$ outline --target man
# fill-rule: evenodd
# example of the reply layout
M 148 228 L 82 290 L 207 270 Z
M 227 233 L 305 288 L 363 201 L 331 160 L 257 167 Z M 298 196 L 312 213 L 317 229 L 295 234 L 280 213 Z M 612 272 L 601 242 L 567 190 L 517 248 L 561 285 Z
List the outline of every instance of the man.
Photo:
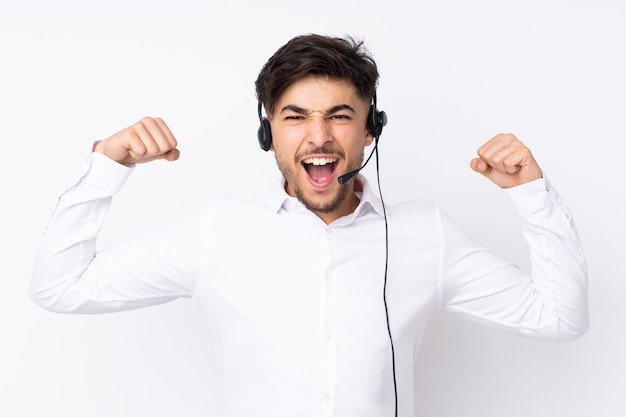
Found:
M 313 35 L 295 37 L 275 53 L 262 69 L 256 83 L 258 100 L 265 108 L 267 119 L 260 116 L 259 143 L 263 149 L 274 151 L 284 181 L 266 201 L 256 204 L 218 196 L 210 198 L 205 208 L 157 231 L 106 250 L 96 251 L 96 237 L 113 197 L 137 164 L 157 159 L 178 160 L 176 138 L 161 119 L 148 117 L 96 144 L 83 174 L 60 197 L 37 255 L 31 286 L 32 297 L 45 308 L 58 312 L 97 313 L 138 308 L 189 296 L 200 301 L 215 329 L 215 350 L 222 368 L 223 408 L 226 416 L 352 416 L 413 415 L 413 362 L 427 321 L 433 310 L 442 310 L 509 331 L 546 340 L 572 340 L 588 328 L 586 299 L 587 281 L 585 262 L 569 211 L 546 180 L 531 153 L 513 134 L 499 134 L 482 146 L 470 166 L 506 191 L 524 220 L 524 235 L 530 247 L 532 271 L 529 275 L 472 241 L 433 203 L 416 200 L 385 208 L 364 176 L 338 178 L 361 167 L 365 148 L 377 140 L 386 119 L 374 104 L 378 75 L 376 64 L 357 41 Z

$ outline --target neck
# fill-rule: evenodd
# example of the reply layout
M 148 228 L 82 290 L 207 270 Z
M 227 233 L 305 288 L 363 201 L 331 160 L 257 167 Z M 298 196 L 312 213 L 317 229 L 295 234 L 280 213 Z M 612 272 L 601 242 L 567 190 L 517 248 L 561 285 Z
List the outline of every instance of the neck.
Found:
M 364 186 L 356 179 L 343 186 L 343 190 L 339 191 L 339 195 L 335 195 L 335 202 L 317 203 L 313 201 L 309 200 L 291 187 L 286 180 L 284 185 L 285 190 L 290 196 L 295 197 L 310 211 L 321 219 L 328 225 L 340 218 L 349 215 L 354 212 L 360 203 L 360 199 L 357 197 L 356 192 L 362 192 Z
M 323 212 L 310 209 L 311 211 L 321 219 L 328 225 L 340 218 L 352 214 L 356 209 L 360 201 L 354 192 L 352 191 L 348 193 L 345 199 L 340 206 L 335 210 L 328 212 Z

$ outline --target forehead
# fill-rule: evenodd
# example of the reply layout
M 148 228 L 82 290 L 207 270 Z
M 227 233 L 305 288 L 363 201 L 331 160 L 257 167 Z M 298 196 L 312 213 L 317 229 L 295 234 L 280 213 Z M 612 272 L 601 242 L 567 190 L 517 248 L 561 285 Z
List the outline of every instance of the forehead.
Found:
M 283 93 L 278 100 L 275 108 L 278 113 L 284 106 L 293 105 L 312 111 L 318 110 L 322 111 L 338 105 L 346 104 L 355 107 L 359 105 L 365 105 L 369 106 L 369 103 L 359 97 L 356 89 L 352 83 L 342 80 L 333 80 L 326 78 L 314 77 L 310 76 L 299 80 L 291 84 Z

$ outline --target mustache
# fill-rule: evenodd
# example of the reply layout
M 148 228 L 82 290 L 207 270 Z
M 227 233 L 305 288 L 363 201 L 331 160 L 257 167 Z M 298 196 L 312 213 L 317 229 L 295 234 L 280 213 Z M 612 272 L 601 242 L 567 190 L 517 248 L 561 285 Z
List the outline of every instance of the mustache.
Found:
M 345 158 L 344 152 L 339 149 L 336 149 L 331 147 L 323 146 L 324 147 L 319 147 L 300 152 L 295 155 L 296 162 L 312 155 L 319 155 L 321 154 L 333 156 L 339 158 Z

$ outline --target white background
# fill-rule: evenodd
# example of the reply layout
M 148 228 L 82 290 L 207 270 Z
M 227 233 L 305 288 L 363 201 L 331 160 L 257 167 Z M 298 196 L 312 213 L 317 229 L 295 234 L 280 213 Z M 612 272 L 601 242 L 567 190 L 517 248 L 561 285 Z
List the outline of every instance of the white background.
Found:
M 274 155 L 261 152 L 256 143 L 257 116 L 253 82 L 266 59 L 292 36 L 308 32 L 363 38 L 380 65 L 379 107 L 390 115 L 380 144 L 382 185 L 387 204 L 416 197 L 435 200 L 478 239 L 527 268 L 526 253 L 513 209 L 497 188 L 467 167 L 478 146 L 498 132 L 513 131 L 531 148 L 549 178 L 569 203 L 585 246 L 590 272 L 591 330 L 571 344 L 537 342 L 435 314 L 415 367 L 418 416 L 624 416 L 626 384 L 625 225 L 623 210 L 626 95 L 626 2 L 618 0 L 466 1 L 457 0 L 417 1 L 324 0 L 308 2 L 278 1 L 109 1 L 0 1 L 0 181 L 3 196 L 0 208 L 0 416 L 211 416 L 213 372 L 211 341 L 199 308 L 193 301 L 179 301 L 144 310 L 100 316 L 71 316 L 48 313 L 30 301 L 26 292 L 35 250 L 56 197 L 79 167 L 93 140 L 104 138 L 147 115 L 164 117 L 180 141 L 181 159 L 172 165 L 162 161 L 139 167 L 116 200 L 101 238 L 102 245 L 150 228 L 203 201 L 207 192 L 224 190 L 255 195 L 260 185 L 276 178 Z M 364 171 L 373 179 L 373 163 Z

